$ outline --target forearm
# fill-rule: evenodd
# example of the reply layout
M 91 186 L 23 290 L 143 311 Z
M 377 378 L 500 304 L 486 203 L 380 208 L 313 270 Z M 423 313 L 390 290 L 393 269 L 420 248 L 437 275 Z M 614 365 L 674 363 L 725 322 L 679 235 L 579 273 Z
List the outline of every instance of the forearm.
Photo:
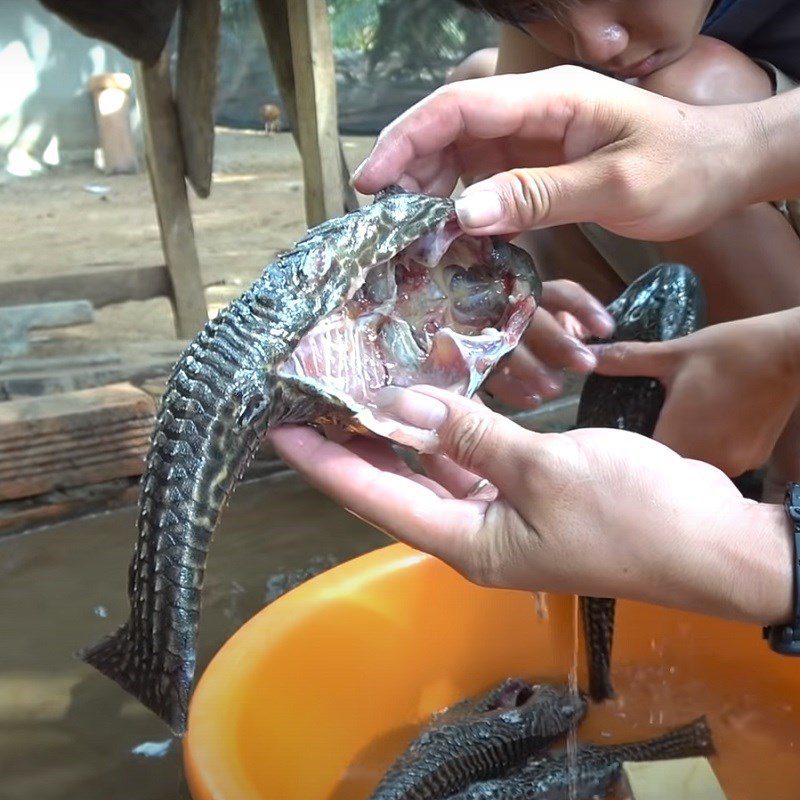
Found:
M 782 505 L 743 502 L 742 507 L 720 522 L 718 529 L 701 539 L 694 533 L 690 547 L 683 547 L 680 540 L 669 542 L 673 555 L 654 563 L 660 573 L 649 587 L 643 588 L 645 600 L 708 615 L 762 625 L 786 624 L 793 614 L 792 596 L 793 582 L 792 528 Z M 669 587 L 670 597 L 665 597 L 664 587 Z

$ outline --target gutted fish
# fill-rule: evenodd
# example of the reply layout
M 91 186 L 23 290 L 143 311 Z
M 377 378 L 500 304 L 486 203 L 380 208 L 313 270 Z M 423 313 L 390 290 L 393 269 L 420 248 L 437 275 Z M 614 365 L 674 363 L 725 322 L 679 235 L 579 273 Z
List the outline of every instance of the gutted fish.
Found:
M 406 750 L 387 773 L 371 796 L 371 800 L 435 800 L 448 797 L 477 781 L 501 775 L 576 726 L 585 714 L 586 700 L 565 686 L 532 685 L 520 679 L 509 679 L 482 698 L 462 702 L 433 719 L 432 723 Z
M 634 341 L 651 342 L 672 340 L 690 334 L 705 324 L 705 296 L 698 278 L 688 267 L 678 264 L 663 264 L 654 268 L 632 283 L 608 308 L 617 323 L 612 341 Z M 646 436 L 652 436 L 665 398 L 665 389 L 658 380 L 646 377 L 608 377 L 594 374 L 588 377 L 581 395 L 577 419 L 577 428 L 608 427 L 631 431 Z M 580 604 L 588 660 L 589 692 L 592 699 L 599 702 L 614 696 L 610 673 L 610 667 L 615 607 L 614 599 L 581 597 Z
M 532 317 L 542 288 L 528 254 L 500 240 L 464 236 L 456 222 L 453 201 L 392 190 L 380 194 L 372 205 L 313 228 L 294 248 L 280 255 L 245 293 L 209 322 L 184 352 L 170 376 L 161 403 L 141 484 L 137 540 L 128 578 L 130 617 L 114 634 L 79 655 L 162 717 L 177 735 L 185 732 L 189 697 L 194 678 L 201 591 L 208 549 L 218 516 L 269 426 L 290 422 L 340 425 L 350 431 L 376 434 L 423 451 L 435 447 L 435 435 L 401 423 L 383 412 L 378 401 L 381 388 L 427 383 L 468 395 L 474 394 L 499 359 L 514 348 Z
M 454 796 L 451 800 L 563 800 L 605 797 L 613 782 L 619 779 L 623 763 L 685 758 L 712 755 L 714 751 L 712 736 L 704 717 L 659 737 L 643 741 L 609 746 L 587 745 L 579 747 L 573 760 L 566 754 L 533 756 L 519 771 L 503 779 L 475 783 L 464 791 Z

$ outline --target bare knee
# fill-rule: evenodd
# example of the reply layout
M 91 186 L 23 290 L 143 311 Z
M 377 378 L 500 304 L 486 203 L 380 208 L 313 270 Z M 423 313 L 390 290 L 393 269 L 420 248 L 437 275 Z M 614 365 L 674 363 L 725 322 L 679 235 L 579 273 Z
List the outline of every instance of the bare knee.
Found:
M 655 93 L 694 105 L 717 105 L 758 101 L 770 97 L 773 92 L 771 80 L 765 70 L 735 48 L 719 40 L 700 35 L 690 51 L 679 60 L 653 73 L 640 81 L 639 86 Z
M 448 84 L 458 81 L 493 76 L 496 70 L 498 52 L 498 48 L 485 48 L 469 55 L 448 74 L 446 80 Z

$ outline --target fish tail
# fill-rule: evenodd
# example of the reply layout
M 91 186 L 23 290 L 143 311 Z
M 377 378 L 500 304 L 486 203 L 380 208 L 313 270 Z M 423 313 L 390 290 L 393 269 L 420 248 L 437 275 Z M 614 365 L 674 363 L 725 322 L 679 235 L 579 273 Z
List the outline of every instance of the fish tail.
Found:
M 690 723 L 675 729 L 661 736 L 642 742 L 613 746 L 620 761 L 652 761 L 714 755 L 716 751 L 713 742 L 712 735 L 705 715 Z
M 188 681 L 180 676 L 159 674 L 145 668 L 146 659 L 141 657 L 141 647 L 129 625 L 125 623 L 116 632 L 93 645 L 84 648 L 76 654 L 79 658 L 116 683 L 164 720 L 176 736 L 182 736 L 186 730 L 186 713 L 191 685 L 191 677 Z
M 589 688 L 589 693 L 593 701 L 601 702 L 616 696 L 611 681 L 611 658 L 615 613 L 615 600 L 608 598 L 598 598 L 580 597 L 580 603 L 587 657 Z

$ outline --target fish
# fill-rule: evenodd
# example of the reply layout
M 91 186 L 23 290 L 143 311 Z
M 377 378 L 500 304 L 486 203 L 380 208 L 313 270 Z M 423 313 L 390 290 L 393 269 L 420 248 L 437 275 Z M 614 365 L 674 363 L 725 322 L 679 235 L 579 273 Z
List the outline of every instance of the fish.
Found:
M 577 726 L 584 716 L 587 704 L 585 698 L 568 687 L 545 684 L 531 684 L 520 678 L 509 678 L 484 696 L 475 700 L 467 700 L 434 717 L 431 723 L 410 745 L 387 772 L 369 800 L 433 800 L 449 797 L 475 781 L 502 775 Z
M 630 284 L 624 292 L 606 308 L 617 323 L 613 337 L 602 341 L 631 341 L 652 342 L 673 340 L 700 329 L 706 321 L 706 299 L 699 277 L 688 267 L 682 264 L 666 263 L 655 267 Z M 587 378 L 581 393 L 576 422 L 576 428 L 603 427 L 616 428 L 652 437 L 666 397 L 665 388 L 657 379 L 646 377 L 611 377 L 593 374 Z M 615 696 L 610 673 L 615 611 L 615 599 L 580 597 L 580 608 L 588 661 L 589 694 L 593 701 L 601 702 Z
M 133 695 L 181 737 L 186 731 L 189 701 L 194 680 L 202 588 L 208 550 L 220 514 L 269 427 L 288 423 L 336 426 L 350 432 L 378 436 L 422 452 L 433 452 L 437 444 L 435 432 L 417 429 L 393 418 L 378 402 L 383 388 L 427 383 L 470 397 L 477 391 L 498 361 L 516 346 L 538 305 L 542 286 L 529 254 L 497 238 L 465 236 L 457 223 L 453 200 L 411 193 L 390 186 L 365 207 L 312 228 L 294 247 L 278 255 L 258 280 L 203 328 L 181 355 L 165 385 L 140 486 L 137 540 L 128 572 L 129 618 L 116 631 L 77 655 Z
M 620 778 L 623 763 L 687 758 L 697 756 L 709 756 L 715 753 L 712 735 L 704 716 L 694 721 L 658 737 L 642 741 L 616 745 L 580 745 L 573 759 L 565 753 L 537 755 L 530 758 L 523 767 L 506 778 L 475 783 L 465 790 L 451 797 L 451 800 L 569 800 L 575 798 L 582 800 L 606 796 L 612 784 Z

